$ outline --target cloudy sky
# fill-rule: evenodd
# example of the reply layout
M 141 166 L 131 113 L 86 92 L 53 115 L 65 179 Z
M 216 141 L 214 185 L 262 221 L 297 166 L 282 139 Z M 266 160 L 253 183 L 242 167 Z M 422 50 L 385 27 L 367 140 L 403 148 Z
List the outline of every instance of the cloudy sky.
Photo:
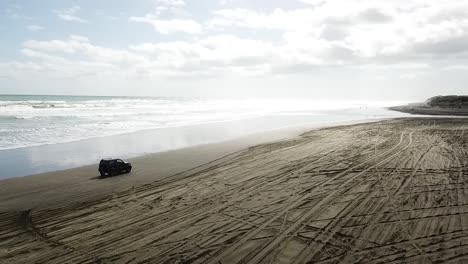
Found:
M 1 0 L 0 6 L 0 93 L 183 96 L 299 97 L 371 99 L 419 99 L 438 94 L 455 94 L 468 93 L 468 1 L 454 0 L 185 0 L 82 0 L 17 1 Z

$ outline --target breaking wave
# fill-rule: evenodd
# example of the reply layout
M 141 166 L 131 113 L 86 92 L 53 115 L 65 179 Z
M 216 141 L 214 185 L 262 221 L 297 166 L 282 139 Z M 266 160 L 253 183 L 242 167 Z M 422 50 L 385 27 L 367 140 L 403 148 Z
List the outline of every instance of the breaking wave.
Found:
M 401 104 L 402 102 L 331 101 L 323 100 L 271 99 L 204 99 L 170 98 L 116 97 L 45 96 L 0 96 L 0 150 L 66 142 L 96 137 L 100 137 L 151 129 L 235 120 L 253 118 L 271 115 L 321 115 L 346 109 L 364 109 Z

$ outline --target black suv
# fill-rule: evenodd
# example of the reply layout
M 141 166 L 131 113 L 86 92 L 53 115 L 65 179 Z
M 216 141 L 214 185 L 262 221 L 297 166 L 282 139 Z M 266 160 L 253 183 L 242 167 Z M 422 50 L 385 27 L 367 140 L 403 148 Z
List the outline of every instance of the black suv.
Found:
M 131 171 L 132 167 L 131 163 L 124 162 L 123 160 L 119 159 L 102 159 L 99 164 L 99 171 L 102 177 L 107 175 L 110 176 L 116 175 L 122 173 L 128 173 Z

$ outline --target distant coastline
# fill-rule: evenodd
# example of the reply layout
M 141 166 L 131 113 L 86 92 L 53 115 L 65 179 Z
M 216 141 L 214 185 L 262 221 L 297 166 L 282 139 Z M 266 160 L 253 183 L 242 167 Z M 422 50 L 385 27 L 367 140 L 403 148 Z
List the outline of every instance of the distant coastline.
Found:
M 414 103 L 406 105 L 399 106 L 389 107 L 387 109 L 400 112 L 412 114 L 423 115 L 432 115 L 455 116 L 468 116 L 468 96 L 456 96 L 453 95 L 449 96 L 438 96 L 430 98 L 425 102 L 421 103 Z

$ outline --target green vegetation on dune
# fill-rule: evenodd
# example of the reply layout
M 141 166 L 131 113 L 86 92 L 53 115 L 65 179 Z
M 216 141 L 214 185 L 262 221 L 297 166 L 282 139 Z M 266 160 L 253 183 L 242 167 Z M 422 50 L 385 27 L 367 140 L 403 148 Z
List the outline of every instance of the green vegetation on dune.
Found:
M 463 108 L 468 109 L 468 96 L 461 96 L 451 95 L 449 96 L 436 96 L 429 99 L 425 102 L 427 106 L 433 107 L 450 108 Z
M 437 96 L 430 98 L 423 103 L 415 103 L 407 105 L 401 106 L 389 107 L 388 109 L 401 112 L 413 114 L 426 115 L 437 115 L 460 116 L 468 116 L 468 96 L 448 95 L 450 96 Z

